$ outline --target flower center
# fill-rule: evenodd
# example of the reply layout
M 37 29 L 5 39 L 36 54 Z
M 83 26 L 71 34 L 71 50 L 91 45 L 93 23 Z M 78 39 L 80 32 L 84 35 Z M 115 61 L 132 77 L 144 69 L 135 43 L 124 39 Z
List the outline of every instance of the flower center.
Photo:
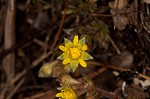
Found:
M 78 59 L 81 55 L 81 50 L 78 48 L 72 47 L 74 48 L 70 48 L 70 54 L 73 60 L 74 59 Z

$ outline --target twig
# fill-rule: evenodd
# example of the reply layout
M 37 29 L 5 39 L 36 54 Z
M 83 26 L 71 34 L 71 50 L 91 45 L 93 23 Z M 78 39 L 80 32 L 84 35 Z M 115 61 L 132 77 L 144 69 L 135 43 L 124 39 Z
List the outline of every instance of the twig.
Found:
M 150 77 L 147 76 L 140 73 L 138 73 L 139 76 L 145 79 L 150 80 Z
M 32 68 L 36 66 L 46 58 L 51 54 L 54 52 L 52 51 L 51 49 L 48 53 L 44 54 L 34 61 L 32 63 Z
M 15 0 L 9 0 L 8 3 L 6 15 L 5 26 L 4 32 L 5 31 L 4 35 L 5 33 L 4 38 L 5 36 L 4 41 L 4 48 L 7 49 L 11 48 L 15 43 L 15 39 L 14 28 L 15 24 L 14 26 L 15 20 Z M 14 72 L 15 61 L 15 57 L 14 53 L 12 53 L 8 55 L 3 59 L 3 67 L 6 73 L 7 77 L 7 81 L 9 81 L 13 78 L 14 74 L 15 70 Z
M 4 49 L 8 49 L 12 47 L 15 43 L 15 0 L 8 0 L 8 2 L 6 14 L 5 24 L 4 33 Z M 7 82 L 8 82 L 14 77 L 15 73 L 15 53 L 12 53 L 8 55 L 3 58 L 3 67 L 7 77 Z
M 25 78 L 21 79 L 21 80 L 15 87 L 14 89 L 13 87 L 13 89 L 6 99 L 11 99 L 12 97 L 17 91 L 21 86 L 25 80 Z
M 48 33 L 45 39 L 44 44 L 44 50 L 43 54 L 46 54 L 48 46 L 48 43 L 50 39 L 51 34 L 50 36 L 51 33 Z
M 10 83 L 10 84 L 14 84 L 16 82 L 22 77 L 23 77 L 23 74 L 24 76 L 27 72 L 27 70 L 23 70 L 21 73 L 17 74 L 17 76 L 12 79 Z
M 39 33 L 37 35 L 37 33 L 29 38 L 30 39 L 26 39 L 21 42 L 20 42 L 17 44 L 16 44 L 10 48 L 8 49 L 6 49 L 0 52 L 0 60 L 5 56 L 11 53 L 17 49 L 19 48 L 23 48 L 24 46 L 25 45 L 31 43 L 32 43 L 33 39 L 38 37 L 44 34 L 45 34 L 45 32 L 41 32 Z
M 42 60 L 43 62 L 43 58 L 44 59 L 50 55 L 53 51 L 50 51 L 46 54 L 45 54 L 33 62 L 31 68 L 33 68 L 38 65 Z M 23 70 L 22 72 L 18 74 L 15 78 L 12 79 L 10 83 L 11 85 L 18 81 L 21 77 L 27 73 L 27 70 Z
M 107 68 L 103 67 L 101 68 L 100 69 L 96 71 L 91 73 L 92 74 L 87 75 L 88 77 L 92 79 L 93 78 L 94 78 L 100 74 L 107 70 Z M 81 81 L 79 80 L 84 79 L 82 77 L 77 80 Z
M 109 37 L 109 41 L 110 41 L 112 45 L 115 49 L 118 55 L 119 54 L 121 53 L 119 49 L 114 42 L 110 36 Z
M 89 13 L 90 16 L 93 16 L 100 17 L 98 16 L 102 17 L 100 16 L 105 17 L 112 17 L 113 15 L 100 14 L 96 13 Z
M 118 66 L 106 65 L 106 67 L 107 67 L 114 70 L 121 71 L 121 72 L 124 71 L 131 71 L 128 69 L 122 68 Z
M 6 91 L 7 93 L 8 87 L 6 87 L 6 83 L 3 88 L 0 89 L 3 89 L 0 94 L 0 99 L 6 99 L 4 98 L 5 96 Z
M 107 68 L 103 67 L 101 68 L 95 72 L 94 71 L 91 75 L 87 75 L 91 78 L 93 78 L 97 76 L 107 70 Z
M 32 96 L 30 97 L 26 97 L 22 99 L 55 99 L 55 95 L 57 91 L 55 90 L 50 90 L 50 91 L 39 93 Z
M 60 23 L 58 31 L 55 36 L 54 42 L 51 48 L 54 48 L 58 40 L 62 30 L 64 22 L 66 16 L 66 12 L 68 5 L 69 0 L 66 0 L 66 2 L 63 16 L 61 20 L 61 23 Z
M 43 55 L 39 58 L 33 62 L 31 68 L 33 68 L 39 64 L 41 62 L 51 54 L 52 54 L 53 51 L 49 51 L 49 52 Z M 27 73 L 27 70 L 23 70 L 21 73 L 17 74 L 17 76 L 12 79 L 10 83 L 13 84 L 17 81 L 24 75 Z
M 38 39 L 34 39 L 33 41 L 37 44 L 41 46 L 42 48 L 44 46 L 44 42 L 42 42 L 42 41 Z
M 135 73 L 136 72 L 138 73 L 138 76 L 145 79 L 150 80 L 150 77 L 147 76 L 143 74 L 137 72 L 137 71 L 133 71 L 129 69 L 122 68 L 118 66 L 110 65 L 103 64 L 95 61 L 88 61 L 88 65 L 89 64 L 97 66 L 101 66 L 112 69 L 118 71 L 130 71 Z

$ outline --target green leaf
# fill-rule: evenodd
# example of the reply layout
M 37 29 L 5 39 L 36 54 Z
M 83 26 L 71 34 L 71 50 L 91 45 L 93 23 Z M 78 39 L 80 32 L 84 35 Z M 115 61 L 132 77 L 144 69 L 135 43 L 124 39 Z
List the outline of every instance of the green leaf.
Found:
M 76 60 L 71 60 L 70 65 L 70 66 L 73 71 L 74 72 L 78 66 L 79 62 Z
M 85 52 L 82 52 L 82 59 L 85 60 L 93 59 L 93 57 L 89 54 Z

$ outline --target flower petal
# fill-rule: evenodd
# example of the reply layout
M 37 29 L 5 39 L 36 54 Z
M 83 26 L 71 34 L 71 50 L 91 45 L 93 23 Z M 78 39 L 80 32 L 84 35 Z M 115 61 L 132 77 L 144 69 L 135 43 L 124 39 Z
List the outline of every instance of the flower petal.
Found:
M 77 60 L 71 60 L 70 62 L 70 66 L 73 71 L 74 72 L 78 66 L 78 64 L 79 64 Z
M 78 43 L 78 36 L 76 35 L 73 40 L 73 44 L 76 46 Z
M 65 38 L 64 37 L 65 42 L 65 46 L 66 48 L 70 48 L 73 44 L 71 41 Z
M 89 54 L 85 52 L 82 52 L 81 59 L 86 60 L 93 59 L 93 57 Z
M 83 45 L 82 48 L 82 50 L 87 50 L 88 49 L 87 45 Z
M 81 59 L 78 59 L 79 62 L 82 67 L 87 67 L 87 65 L 85 61 Z
M 63 60 L 67 58 L 68 56 L 64 53 L 61 54 L 61 55 L 56 58 L 59 59 Z
M 80 46 L 86 45 L 85 44 L 85 37 L 84 37 L 80 40 L 79 41 Z
M 65 60 L 64 58 L 63 65 L 69 64 L 67 63 L 70 63 L 70 58 L 66 58 Z
M 56 97 L 59 97 L 59 99 L 77 99 L 77 97 L 73 89 L 69 86 L 64 86 L 58 89 L 58 90 L 62 91 L 58 93 L 57 92 Z
M 56 97 L 60 97 L 63 96 L 63 93 L 58 93 L 57 92 Z
M 59 46 L 59 49 L 63 51 L 63 52 L 67 51 L 67 48 L 64 46 Z

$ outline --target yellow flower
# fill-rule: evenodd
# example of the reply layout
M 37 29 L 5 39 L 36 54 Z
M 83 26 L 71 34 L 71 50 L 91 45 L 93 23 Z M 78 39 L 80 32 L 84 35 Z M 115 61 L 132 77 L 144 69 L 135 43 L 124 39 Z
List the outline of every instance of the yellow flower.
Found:
M 59 99 L 77 99 L 76 95 L 72 89 L 71 87 L 65 86 L 66 87 L 62 87 L 58 89 L 62 91 L 61 92 L 56 94 L 56 97 L 59 97 Z
M 85 37 L 80 40 L 78 40 L 78 36 L 76 35 L 73 40 L 73 42 L 72 42 L 69 40 L 65 38 L 64 41 L 65 39 L 65 46 L 59 46 L 60 50 L 64 51 L 63 52 L 58 58 L 58 59 L 62 59 L 63 60 L 62 64 L 63 62 L 63 65 L 69 64 L 69 65 L 73 71 L 74 72 L 78 66 L 79 62 L 82 67 L 86 67 L 87 65 L 85 61 L 84 60 L 94 59 L 93 58 L 93 57 L 84 51 L 88 49 L 87 45 L 85 43 Z

